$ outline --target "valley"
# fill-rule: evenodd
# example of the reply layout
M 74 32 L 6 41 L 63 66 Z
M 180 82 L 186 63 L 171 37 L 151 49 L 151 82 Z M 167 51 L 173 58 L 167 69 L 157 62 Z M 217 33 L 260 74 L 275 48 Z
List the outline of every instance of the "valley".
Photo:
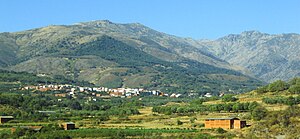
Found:
M 299 138 L 300 110 L 299 112 L 300 96 L 298 58 L 299 34 L 284 34 L 274 35 L 253 31 L 247 31 L 240 34 L 233 34 L 214 40 L 197 40 L 170 35 L 157 31 L 138 23 L 120 24 L 105 20 L 78 23 L 71 25 L 53 25 L 24 31 L 7 33 L 0 33 L 0 138 L 31 138 L 35 139 L 80 138 L 247 138 L 251 139 L 260 138 Z
M 0 138 L 7 138 L 108 138 L 146 138 L 168 138 L 172 137 L 181 138 L 269 138 L 280 136 L 293 138 L 298 136 L 299 111 L 300 97 L 299 78 L 295 78 L 287 82 L 277 81 L 247 93 L 235 95 L 231 94 L 225 94 L 218 96 L 205 96 L 183 95 L 176 97 L 170 97 L 164 94 L 154 95 L 152 90 L 151 93 L 143 92 L 133 95 L 115 95 L 114 89 L 96 88 L 90 83 L 73 82 L 74 85 L 83 85 L 87 87 L 72 87 L 72 85 L 58 85 L 69 81 L 62 78 L 57 78 L 41 77 L 26 73 L 22 73 L 1 71 L 0 77 L 1 81 L 0 108 L 2 117 L 12 116 L 11 121 L 0 123 Z M 233 117 L 246 121 L 247 126 L 240 129 L 206 128 L 205 123 L 207 119 L 214 118 L 228 118 Z M 61 127 L 66 123 L 74 123 L 76 129 L 65 130 Z M 54 85 L 45 85 L 50 82 Z M 267 127 L 268 133 L 264 133 Z M 41 127 L 41 129 L 36 129 L 36 127 Z M 132 91 L 142 91 L 136 90 L 132 89 Z

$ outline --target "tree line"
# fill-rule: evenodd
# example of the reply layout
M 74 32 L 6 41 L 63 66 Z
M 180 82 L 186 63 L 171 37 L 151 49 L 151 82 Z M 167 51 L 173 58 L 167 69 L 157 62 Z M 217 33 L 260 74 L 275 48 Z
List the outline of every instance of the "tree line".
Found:
M 269 104 L 280 104 L 291 105 L 289 106 L 300 104 L 300 96 L 292 97 L 294 96 L 290 96 L 288 97 L 273 97 L 269 98 L 271 97 L 264 98 L 262 99 L 264 103 Z
M 292 79 L 291 80 L 287 82 L 280 80 L 274 82 L 262 87 L 257 88 L 256 91 L 256 92 L 262 94 L 260 93 L 273 92 L 287 91 L 294 94 L 299 94 L 300 92 L 300 78 L 294 78 Z
M 251 111 L 255 109 L 255 108 L 260 105 L 256 102 L 237 103 L 226 103 L 220 104 L 202 105 L 203 104 L 197 105 L 192 105 L 180 106 L 176 105 L 170 106 L 157 106 L 153 107 L 152 111 L 155 112 L 168 115 L 175 114 L 185 114 L 199 112 L 238 112 L 242 111 L 243 112 L 247 111 Z

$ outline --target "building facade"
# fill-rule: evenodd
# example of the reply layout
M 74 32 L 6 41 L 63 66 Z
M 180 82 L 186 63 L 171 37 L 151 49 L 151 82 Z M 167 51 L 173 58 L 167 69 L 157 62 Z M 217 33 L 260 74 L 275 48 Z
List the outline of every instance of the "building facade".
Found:
M 246 127 L 246 121 L 241 121 L 240 119 L 236 118 L 209 118 L 205 120 L 205 128 L 215 128 L 232 129 L 240 129 L 244 127 Z
M 14 119 L 14 117 L 12 116 L 0 116 L 0 123 L 5 123 L 9 121 Z
M 70 130 L 75 129 L 75 123 L 71 122 L 66 122 L 68 123 L 63 123 L 62 126 L 64 129 L 65 130 Z

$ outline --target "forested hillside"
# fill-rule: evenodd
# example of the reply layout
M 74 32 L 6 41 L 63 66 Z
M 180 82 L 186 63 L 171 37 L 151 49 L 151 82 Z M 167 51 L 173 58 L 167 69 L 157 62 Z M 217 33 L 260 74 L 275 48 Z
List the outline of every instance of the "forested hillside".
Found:
M 152 89 L 160 90 L 164 92 L 177 92 L 184 93 L 193 92 L 202 93 L 211 92 L 215 93 L 232 91 L 237 92 L 242 92 L 253 89 L 263 84 L 262 82 L 249 76 L 240 73 L 231 69 L 227 63 L 207 53 L 201 51 L 185 42 L 182 42 L 180 38 L 155 31 L 139 24 L 117 24 L 106 21 L 96 21 L 94 22 L 83 23 L 67 26 L 50 26 L 21 32 L 11 33 L 2 33 L 0 36 L 4 39 L 0 43 L 0 47 L 8 51 L 6 55 L 1 55 L 2 64 L 2 68 L 20 72 L 28 72 L 36 74 L 44 74 L 51 77 L 58 76 L 62 76 L 70 80 L 83 81 L 87 81 L 94 84 L 111 88 L 124 87 Z M 191 52 L 197 52 L 197 57 L 189 57 L 184 55 Z M 11 61 L 4 60 L 11 59 Z

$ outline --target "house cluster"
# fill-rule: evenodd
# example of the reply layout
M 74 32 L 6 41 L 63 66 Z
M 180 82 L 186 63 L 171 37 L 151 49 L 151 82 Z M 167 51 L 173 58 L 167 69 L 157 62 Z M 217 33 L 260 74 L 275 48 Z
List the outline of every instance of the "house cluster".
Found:
M 139 96 L 140 94 L 140 93 L 144 92 L 144 89 L 140 89 L 124 88 L 119 88 L 115 89 L 109 89 L 109 95 L 113 97 L 124 97 Z
M 72 85 L 64 84 L 66 85 L 55 85 L 49 84 L 51 85 L 41 85 L 33 86 L 35 85 L 27 86 L 24 87 L 20 89 L 22 90 L 37 90 L 43 92 L 53 90 L 64 90 L 72 87 Z
M 175 93 L 169 94 L 156 90 L 147 90 L 140 88 L 114 88 L 114 89 L 103 87 L 87 87 L 68 85 L 69 84 L 61 85 L 55 85 L 49 84 L 51 85 L 47 85 L 27 86 L 20 89 L 23 90 L 35 90 L 43 92 L 50 91 L 57 91 L 57 93 L 52 94 L 57 97 L 68 97 L 77 98 L 77 96 L 81 94 L 86 96 L 89 101 L 96 101 L 98 97 L 99 98 L 109 98 L 113 97 L 130 98 L 134 96 L 159 96 L 172 97 L 176 98 L 182 96 L 182 94 Z
M 207 93 L 205 94 L 201 97 L 205 97 L 208 98 L 213 97 L 212 93 Z M 220 92 L 218 96 L 221 97 L 222 97 L 226 94 L 224 92 Z

